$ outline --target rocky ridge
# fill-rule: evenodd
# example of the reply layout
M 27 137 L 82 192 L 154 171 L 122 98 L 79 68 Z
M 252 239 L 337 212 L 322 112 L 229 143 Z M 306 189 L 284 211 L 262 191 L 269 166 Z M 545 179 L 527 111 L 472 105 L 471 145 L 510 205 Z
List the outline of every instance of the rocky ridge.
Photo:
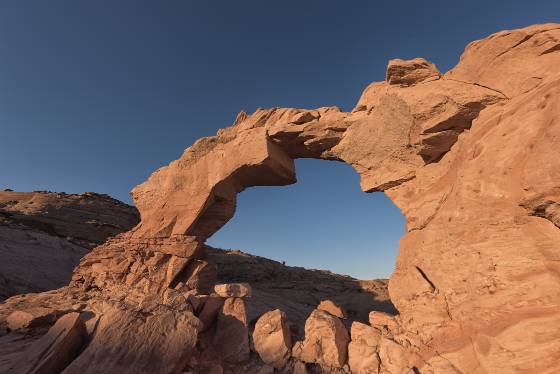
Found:
M 69 284 L 73 270 L 78 264 L 80 259 L 94 247 L 104 242 L 110 237 L 129 230 L 139 222 L 139 215 L 135 208 L 105 195 L 88 192 L 81 194 L 69 194 L 44 191 L 28 192 L 16 192 L 9 190 L 0 191 L 0 300 L 18 294 L 51 290 Z
M 468 45 L 457 66 L 443 75 L 424 59 L 390 61 L 386 81 L 368 85 L 353 112 L 343 112 L 335 107 L 312 109 L 275 108 L 239 114 L 233 125 L 195 143 L 176 161 L 160 169 L 132 192 L 141 215 L 141 224 L 97 247 L 82 259 L 68 287 L 52 293 L 12 298 L 0 308 L 0 319 L 10 311 L 42 305 L 58 313 L 80 311 L 85 327 L 94 326 L 63 373 L 121 372 L 126 373 L 171 373 L 186 370 L 199 373 L 270 373 L 285 360 L 284 314 L 267 315 L 257 334 L 268 331 L 275 338 L 258 337 L 258 345 L 251 347 L 251 328 L 247 315 L 246 297 L 223 297 L 211 293 L 219 270 L 208 258 L 204 242 L 234 215 L 236 194 L 245 188 L 258 185 L 284 185 L 296 182 L 293 158 L 310 157 L 347 162 L 359 172 L 364 192 L 384 191 L 403 212 L 407 221 L 407 232 L 400 243 L 396 269 L 389 282 L 391 300 L 400 313 L 396 316 L 373 311 L 367 324 L 351 326 L 350 333 L 339 317 L 315 308 L 305 322 L 305 337 L 294 342 L 284 372 L 465 373 L 558 372 L 560 346 L 560 301 L 558 245 L 560 238 L 556 217 L 560 166 L 556 151 L 560 135 L 558 96 L 560 92 L 560 24 L 545 24 L 499 33 Z M 14 330 L 5 339 L 21 339 Z M 75 344 L 63 351 L 74 352 Z M 54 341 L 50 349 L 62 346 Z

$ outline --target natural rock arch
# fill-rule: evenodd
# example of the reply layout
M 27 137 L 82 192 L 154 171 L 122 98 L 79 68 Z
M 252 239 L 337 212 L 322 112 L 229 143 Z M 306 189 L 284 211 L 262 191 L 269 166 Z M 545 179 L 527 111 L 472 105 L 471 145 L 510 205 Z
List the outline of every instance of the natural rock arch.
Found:
M 87 254 L 75 272 L 71 286 L 55 297 L 73 302 L 79 298 L 87 300 L 87 309 L 103 315 L 98 330 L 85 350 L 70 365 L 66 372 L 118 371 L 120 362 L 129 362 L 136 372 L 171 372 L 194 345 L 198 321 L 182 310 L 180 294 L 193 289 L 207 292 L 215 269 L 204 260 L 204 240 L 232 217 L 237 192 L 254 185 L 282 185 L 294 182 L 293 158 L 312 157 L 346 161 L 359 172 L 363 191 L 384 191 L 403 212 L 407 221 L 407 232 L 400 244 L 396 270 L 390 281 L 391 298 L 401 314 L 391 330 L 391 345 L 380 353 L 382 369 L 395 374 L 414 367 L 423 373 L 550 372 L 557 371 L 560 348 L 559 206 L 560 162 L 556 152 L 560 137 L 560 71 L 560 25 L 550 24 L 499 33 L 468 45 L 457 66 L 443 75 L 430 63 L 422 59 L 390 61 L 386 81 L 369 85 L 352 112 L 345 113 L 334 107 L 311 110 L 276 108 L 240 114 L 233 125 L 218 132 L 217 136 L 200 139 L 176 161 L 158 171 L 132 191 L 143 221 L 134 229 Z M 147 331 L 155 326 L 165 326 L 166 336 L 156 336 Z M 99 355 L 120 357 L 119 362 L 98 362 Z M 180 351 L 173 343 L 181 342 Z
M 248 188 L 237 196 L 235 216 L 205 242 L 209 246 L 233 251 L 240 250 L 252 256 L 260 256 L 282 262 L 286 265 L 314 269 L 327 269 L 335 273 L 350 276 L 360 280 L 388 279 L 394 269 L 399 240 L 404 235 L 405 219 L 401 212 L 383 192 L 365 193 L 359 188 L 359 175 L 348 163 L 319 159 L 294 159 L 297 183 L 287 186 L 272 186 Z

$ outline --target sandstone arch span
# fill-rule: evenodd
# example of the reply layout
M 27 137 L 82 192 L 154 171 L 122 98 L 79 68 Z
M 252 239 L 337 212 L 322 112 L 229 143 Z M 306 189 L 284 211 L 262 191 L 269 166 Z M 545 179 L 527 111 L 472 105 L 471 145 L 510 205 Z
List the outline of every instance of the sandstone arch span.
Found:
M 296 159 L 295 163 L 297 179 L 295 184 L 280 187 L 272 186 L 250 188 L 238 194 L 235 216 L 205 242 L 209 246 L 223 249 L 240 250 L 250 255 L 280 261 L 289 266 L 301 266 L 311 269 L 328 269 L 332 272 L 346 275 L 363 280 L 388 278 L 394 269 L 399 241 L 404 234 L 405 220 L 401 212 L 383 192 L 365 193 L 359 187 L 359 174 L 347 163 L 317 159 Z M 219 274 L 224 266 L 217 264 Z
M 96 356 L 117 357 L 144 373 L 147 359 L 153 372 L 173 372 L 174 364 L 184 359 L 196 341 L 184 335 L 196 336 L 197 320 L 181 309 L 180 294 L 193 289 L 207 292 L 215 269 L 204 260 L 204 241 L 233 215 L 236 192 L 253 185 L 280 185 L 294 183 L 293 158 L 314 157 L 347 162 L 359 172 L 363 191 L 384 191 L 405 214 L 408 231 L 401 241 L 396 270 L 390 281 L 391 299 L 401 314 L 389 333 L 391 343 L 380 352 L 382 370 L 391 374 L 413 369 L 425 373 L 452 373 L 557 372 L 560 353 L 560 229 L 559 209 L 560 163 L 557 153 L 560 137 L 560 24 L 547 24 L 498 33 L 468 45 L 457 66 L 443 75 L 425 59 L 389 61 L 386 81 L 368 85 L 353 111 L 345 113 L 334 107 L 306 110 L 286 108 L 261 109 L 250 115 L 240 113 L 233 125 L 195 143 L 178 160 L 161 169 L 132 192 L 143 221 L 134 229 L 97 248 L 83 259 L 62 299 L 67 300 L 86 299 L 88 309 L 103 315 L 100 326 L 85 350 L 72 363 L 66 371 L 87 373 L 99 368 L 109 371 L 121 370 L 117 362 L 98 362 Z M 159 324 L 167 328 L 165 337 L 152 335 L 145 329 Z M 159 348 L 150 352 L 146 343 Z M 172 342 L 181 342 L 180 350 Z

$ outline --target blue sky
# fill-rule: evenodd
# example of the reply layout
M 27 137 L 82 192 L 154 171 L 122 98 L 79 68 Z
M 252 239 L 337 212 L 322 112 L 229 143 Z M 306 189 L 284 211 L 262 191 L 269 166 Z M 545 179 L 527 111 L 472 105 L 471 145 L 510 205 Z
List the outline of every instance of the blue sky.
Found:
M 466 43 L 496 31 L 539 23 L 560 21 L 560 1 L 422 1 L 149 1 L 32 1 L 21 0 L 0 2 L 0 188 L 75 192 L 92 191 L 107 193 L 130 203 L 128 192 L 157 168 L 178 157 L 193 141 L 231 123 L 241 108 L 250 112 L 261 106 L 312 107 L 332 105 L 350 110 L 367 84 L 384 78 L 387 59 L 424 56 L 444 71 L 455 65 Z M 297 162 L 299 184 L 285 188 L 254 188 L 240 194 L 238 215 L 209 241 L 214 245 L 241 249 L 298 265 L 329 269 L 365 278 L 387 276 L 391 272 L 404 220 L 394 206 L 381 194 L 361 194 L 354 171 L 346 165 L 323 161 L 303 160 Z

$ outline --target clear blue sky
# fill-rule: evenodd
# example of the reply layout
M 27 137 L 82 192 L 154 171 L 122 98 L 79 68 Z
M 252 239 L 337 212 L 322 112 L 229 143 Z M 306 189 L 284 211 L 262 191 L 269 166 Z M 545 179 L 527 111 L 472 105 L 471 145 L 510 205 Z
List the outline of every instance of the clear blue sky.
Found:
M 231 123 L 241 108 L 250 112 L 259 107 L 281 106 L 312 107 L 335 105 L 350 110 L 369 81 L 383 80 L 387 59 L 423 57 L 435 62 L 443 72 L 454 65 L 466 43 L 502 29 L 522 27 L 533 23 L 560 22 L 560 1 L 287 1 L 47 1 L 1 1 L 0 15 L 0 187 L 21 190 L 45 189 L 70 192 L 97 191 L 131 202 L 127 192 L 157 168 L 178 157 L 184 148 L 201 136 L 212 135 L 219 128 Z M 209 242 L 217 246 L 238 248 L 298 265 L 330 269 L 364 278 L 389 275 L 405 220 L 384 196 L 360 193 L 355 173 L 347 165 L 305 160 L 297 162 L 300 183 L 287 188 L 255 188 L 240 194 L 238 215 Z

